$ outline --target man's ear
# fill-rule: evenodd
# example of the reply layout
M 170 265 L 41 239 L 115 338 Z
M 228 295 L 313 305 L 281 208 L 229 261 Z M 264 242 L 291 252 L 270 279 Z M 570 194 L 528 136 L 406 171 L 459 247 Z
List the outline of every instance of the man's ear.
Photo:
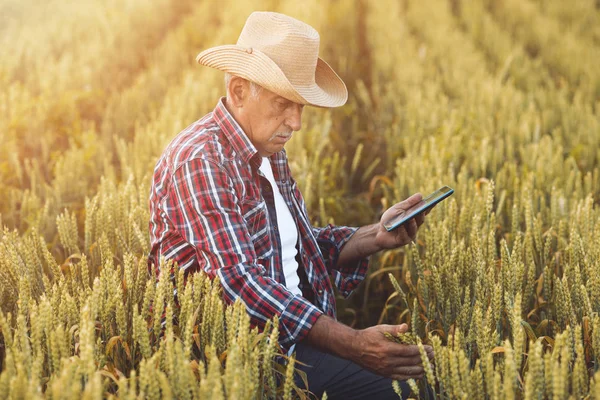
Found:
M 249 84 L 247 80 L 243 78 L 235 76 L 232 76 L 229 82 L 227 89 L 227 94 L 228 98 L 233 106 L 237 108 L 242 108 L 246 102 L 246 101 L 249 96 Z

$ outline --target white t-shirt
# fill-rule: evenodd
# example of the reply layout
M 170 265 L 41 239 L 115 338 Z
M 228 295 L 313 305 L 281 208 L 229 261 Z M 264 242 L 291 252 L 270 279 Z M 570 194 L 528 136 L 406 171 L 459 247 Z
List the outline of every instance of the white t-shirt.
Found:
M 260 170 L 270 183 L 273 189 L 278 229 L 282 250 L 282 261 L 286 287 L 293 293 L 302 297 L 302 293 L 299 287 L 298 264 L 295 257 L 297 253 L 296 245 L 298 238 L 297 227 L 290 211 L 275 181 L 269 158 L 263 156 Z

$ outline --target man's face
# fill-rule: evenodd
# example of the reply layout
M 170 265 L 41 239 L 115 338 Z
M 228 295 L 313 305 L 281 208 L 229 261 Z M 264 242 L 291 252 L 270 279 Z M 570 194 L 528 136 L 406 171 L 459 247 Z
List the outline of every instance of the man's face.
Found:
M 288 100 L 264 88 L 259 91 L 257 96 L 247 96 L 244 100 L 244 104 L 243 108 L 239 109 L 243 129 L 262 157 L 266 157 L 282 150 L 284 146 L 291 138 L 293 132 L 300 130 L 303 105 Z

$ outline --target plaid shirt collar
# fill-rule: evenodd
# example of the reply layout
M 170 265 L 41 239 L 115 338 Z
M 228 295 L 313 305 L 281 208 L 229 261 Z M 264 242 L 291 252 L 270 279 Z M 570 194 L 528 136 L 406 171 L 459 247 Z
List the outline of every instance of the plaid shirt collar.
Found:
M 257 149 L 237 122 L 226 107 L 225 102 L 227 97 L 222 97 L 218 102 L 213 112 L 213 117 L 223 133 L 243 162 L 252 165 L 255 170 L 259 168 L 262 161 Z

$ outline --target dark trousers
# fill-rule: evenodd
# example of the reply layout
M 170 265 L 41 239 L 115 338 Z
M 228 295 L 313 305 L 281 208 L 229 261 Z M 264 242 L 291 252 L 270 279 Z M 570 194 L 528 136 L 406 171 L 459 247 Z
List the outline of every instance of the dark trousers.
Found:
M 393 391 L 391 379 L 382 377 L 371 372 L 350 361 L 322 352 L 307 344 L 300 342 L 295 347 L 296 359 L 305 365 L 296 364 L 296 368 L 306 372 L 309 387 L 305 388 L 302 379 L 296 375 L 295 381 L 298 387 L 309 390 L 321 399 L 323 392 L 327 392 L 328 400 L 343 399 L 399 399 L 398 395 Z M 402 398 L 408 398 L 411 390 L 405 382 L 399 382 L 402 390 Z

